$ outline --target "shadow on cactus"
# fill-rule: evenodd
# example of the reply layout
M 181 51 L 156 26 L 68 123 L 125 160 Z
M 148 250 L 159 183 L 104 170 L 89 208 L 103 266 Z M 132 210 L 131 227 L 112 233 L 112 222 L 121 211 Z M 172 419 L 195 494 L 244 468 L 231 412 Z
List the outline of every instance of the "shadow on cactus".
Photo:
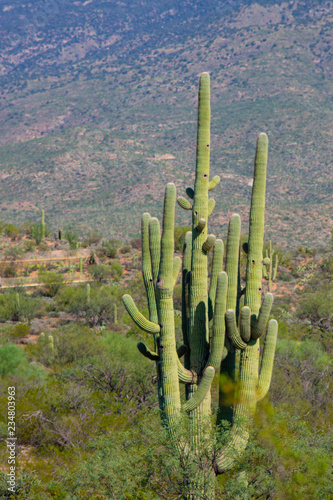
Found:
M 223 272 L 224 242 L 208 232 L 208 219 L 214 210 L 215 202 L 208 194 L 219 184 L 220 178 L 216 176 L 209 180 L 210 137 L 210 84 L 208 72 L 200 76 L 195 188 L 187 188 L 186 193 L 189 199 L 177 197 L 178 205 L 192 214 L 192 230 L 186 234 L 182 262 L 179 257 L 174 257 L 174 232 L 176 188 L 171 182 L 166 186 L 162 230 L 157 219 L 145 213 L 142 218 L 142 271 L 148 299 L 149 320 L 140 313 L 129 295 L 124 295 L 123 302 L 134 322 L 144 331 L 152 334 L 154 341 L 153 350 L 140 342 L 137 347 L 143 355 L 156 363 L 158 382 L 158 397 L 162 423 L 167 429 L 182 463 L 197 462 L 196 472 L 188 478 L 187 499 L 215 499 L 215 476 L 234 467 L 247 445 L 256 405 L 266 394 L 270 385 L 278 326 L 275 320 L 268 321 L 274 296 L 267 292 L 262 301 L 263 247 L 266 174 L 268 140 L 265 133 L 259 135 L 256 147 L 247 252 L 246 285 L 244 289 L 240 288 L 239 256 L 241 223 L 239 215 L 234 214 L 230 220 L 226 245 L 226 264 Z M 184 344 L 176 350 L 173 291 L 181 270 L 182 278 L 182 328 Z M 218 409 L 214 426 L 212 422 L 211 386 L 215 376 L 220 377 Z M 208 253 L 213 251 L 211 278 L 208 284 Z M 259 356 L 260 337 L 265 337 L 262 356 Z M 229 428 L 223 437 L 220 432 L 226 422 Z M 182 403 L 181 387 L 186 394 Z

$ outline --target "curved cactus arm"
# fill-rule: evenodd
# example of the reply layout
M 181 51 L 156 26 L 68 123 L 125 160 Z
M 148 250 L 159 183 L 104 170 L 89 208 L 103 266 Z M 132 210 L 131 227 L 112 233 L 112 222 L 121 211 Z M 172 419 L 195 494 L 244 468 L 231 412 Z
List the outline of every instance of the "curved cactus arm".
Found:
M 223 356 L 225 337 L 225 320 L 226 302 L 228 282 L 228 275 L 224 272 L 220 272 L 218 276 L 216 293 L 214 318 L 213 321 L 213 334 L 212 336 L 210 354 L 207 363 L 208 366 L 212 366 L 217 373 Z
M 151 351 L 145 344 L 140 342 L 140 343 L 137 344 L 137 347 L 140 353 L 147 358 L 154 361 L 159 361 L 160 359 L 159 355 L 155 352 Z
M 157 218 L 154 217 L 149 220 L 149 246 L 151 261 L 151 265 L 153 280 L 154 288 L 156 285 L 159 270 L 160 256 L 160 238 L 161 240 L 160 231 L 160 226 L 159 222 Z
M 188 352 L 188 347 L 184 344 L 181 345 L 181 346 L 177 348 L 177 354 L 179 359 L 183 356 Z
M 181 258 L 179 257 L 174 257 L 173 262 L 173 285 L 175 286 L 176 283 L 178 279 L 182 263 Z
M 194 198 L 194 191 L 191 187 L 187 187 L 189 188 L 186 188 L 186 193 L 189 198 L 192 199 Z
M 177 355 L 177 366 L 178 378 L 181 383 L 194 383 L 196 379 L 196 378 L 195 374 L 191 371 L 186 369 L 182 364 Z
M 278 324 L 276 320 L 270 320 L 268 324 L 267 332 L 265 340 L 263 353 L 258 382 L 258 386 L 256 394 L 257 396 L 257 402 L 261 401 L 266 395 L 269 389 L 270 384 L 272 375 L 273 366 L 276 344 L 277 337 L 278 331 Z
M 125 307 L 132 319 L 137 325 L 140 328 L 144 331 L 148 333 L 156 334 L 160 332 L 160 325 L 152 322 L 148 320 L 140 313 L 135 304 L 131 296 L 126 294 L 122 298 Z
M 196 391 L 193 395 L 187 402 L 182 405 L 182 409 L 187 412 L 192 411 L 199 406 L 206 396 L 209 390 L 210 390 L 211 384 L 215 375 L 215 369 L 211 366 L 207 366 L 203 373 L 203 375 Z
M 177 202 L 180 207 L 186 210 L 192 210 L 192 206 L 190 202 L 188 200 L 181 196 L 177 197 Z
M 240 318 L 240 320 L 239 325 L 241 338 L 246 342 L 250 341 L 251 335 L 251 312 L 249 307 L 245 306 L 241 309 Z
M 230 219 L 228 229 L 228 234 L 226 256 L 226 261 L 225 270 L 228 276 L 227 308 L 236 311 L 238 291 L 238 278 L 239 256 L 240 235 L 241 227 L 241 222 L 238 214 L 233 214 Z
M 208 190 L 210 191 L 214 189 L 219 183 L 220 181 L 220 177 L 217 175 L 213 177 L 210 181 L 208 186 Z
M 248 443 L 249 437 L 249 431 L 245 428 L 238 428 L 236 433 L 236 426 L 230 431 L 231 437 L 226 446 L 222 449 L 218 451 L 216 456 L 213 462 L 213 467 L 216 474 L 221 474 L 233 468 L 239 462 Z
M 214 209 L 215 205 L 215 201 L 212 197 L 210 200 L 209 198 L 208 205 L 208 218 L 211 215 Z
M 226 332 L 229 339 L 231 343 L 235 348 L 243 350 L 247 347 L 247 343 L 243 341 L 238 331 L 238 330 L 236 322 L 236 316 L 234 311 L 230 309 L 228 309 L 226 313 Z
M 216 239 L 216 236 L 212 234 L 210 234 L 207 238 L 205 242 L 204 242 L 202 247 L 203 251 L 207 253 L 214 247 Z
M 209 316 L 209 320 L 213 319 L 216 294 L 216 290 L 219 273 L 223 270 L 223 258 L 224 248 L 222 239 L 217 239 L 214 246 L 214 252 L 212 262 L 212 266 L 208 298 Z
M 142 273 L 146 290 L 148 303 L 149 316 L 149 320 L 157 324 L 158 320 L 156 302 L 154 286 L 152 268 L 150 249 L 149 225 L 150 223 L 151 217 L 149 213 L 145 213 L 142 215 L 141 224 L 142 246 Z
M 252 329 L 251 336 L 254 340 L 258 339 L 265 331 L 272 306 L 273 302 L 273 295 L 270 293 L 266 293 L 262 304 L 259 313 L 257 321 Z

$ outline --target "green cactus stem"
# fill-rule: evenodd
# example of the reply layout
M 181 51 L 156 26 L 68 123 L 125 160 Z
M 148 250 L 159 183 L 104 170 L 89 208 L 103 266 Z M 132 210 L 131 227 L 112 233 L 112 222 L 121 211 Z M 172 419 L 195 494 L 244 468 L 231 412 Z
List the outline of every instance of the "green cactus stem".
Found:
M 43 240 L 45 237 L 45 214 L 44 210 L 42 210 L 41 221 L 41 236 Z

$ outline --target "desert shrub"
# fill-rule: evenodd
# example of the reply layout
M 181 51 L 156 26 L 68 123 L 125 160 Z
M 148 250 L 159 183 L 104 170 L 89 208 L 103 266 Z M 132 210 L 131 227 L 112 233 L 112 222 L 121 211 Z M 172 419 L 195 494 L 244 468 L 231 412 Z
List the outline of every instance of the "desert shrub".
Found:
M 14 240 L 15 239 L 16 239 L 19 237 L 20 233 L 19 229 L 14 225 L 12 224 L 6 224 L 5 229 L 4 227 L 4 232 L 6 236 Z
M 5 344 L 0 347 L 0 377 L 4 377 L 11 374 L 15 372 L 18 366 L 22 363 L 25 358 L 25 354 L 23 348 L 21 347 L 10 344 Z
M 114 239 L 108 239 L 110 240 L 103 241 L 102 245 L 98 250 L 98 254 L 99 256 L 103 256 L 103 255 L 109 258 L 113 258 L 117 257 L 117 253 L 119 246 L 120 248 L 120 243 L 118 240 Z
M 101 340 L 89 329 L 83 326 L 74 324 L 57 329 L 52 331 L 54 346 L 54 352 L 50 353 L 48 338 L 47 334 L 44 335 L 44 340 L 41 336 L 38 343 L 32 351 L 37 360 L 44 363 L 46 359 L 47 364 L 53 363 L 58 366 L 66 366 L 77 362 L 82 359 L 86 360 L 102 353 L 102 347 Z M 50 358 L 52 353 L 52 360 Z
M 21 246 L 12 246 L 8 248 L 6 248 L 5 253 L 5 259 L 9 260 L 11 259 L 13 260 L 20 259 L 24 252 L 24 248 Z
M 12 292 L 0 294 L 0 321 L 12 320 L 13 321 L 31 320 L 40 315 L 43 309 L 44 305 L 42 300 L 37 298 L 28 296 L 25 292 L 21 292 L 11 291 Z
M 100 240 L 102 239 L 103 235 L 97 231 L 91 231 L 82 242 L 82 246 L 83 248 L 87 248 L 89 246 L 99 243 Z
M 37 246 L 38 245 L 39 245 L 43 239 L 42 228 L 41 224 L 33 223 L 32 223 L 30 227 L 30 234 L 31 238 L 35 240 Z
M 329 284 L 324 284 L 316 291 L 308 291 L 300 300 L 297 309 L 297 316 L 302 319 L 308 319 L 311 323 L 314 326 L 327 331 L 332 329 L 333 315 L 333 285 Z
M 116 282 L 117 281 L 118 281 L 122 275 L 123 273 L 123 267 L 119 261 L 118 260 L 114 260 L 111 262 L 112 276 Z
M 69 242 L 70 249 L 77 249 L 79 246 L 79 240 L 78 235 L 69 230 L 67 231 L 66 231 L 64 235 L 65 239 Z
M 94 280 L 96 280 L 100 282 L 108 280 L 112 277 L 112 268 L 108 265 L 99 264 L 95 264 L 90 267 L 90 273 Z
M 88 298 L 87 290 L 86 287 L 66 287 L 57 297 L 58 309 L 67 311 L 73 314 L 78 318 L 84 318 L 86 323 L 92 326 L 98 326 L 113 321 L 114 309 L 114 303 L 118 304 L 120 301 L 121 290 L 113 286 L 105 285 L 101 287 L 92 286 L 89 293 L 90 297 Z
M 31 240 L 27 240 L 25 241 L 23 246 L 24 252 L 31 252 L 35 251 L 35 247 L 36 249 L 34 242 Z
M 44 285 L 43 289 L 46 294 L 51 297 L 54 297 L 64 285 L 64 279 L 62 275 L 57 272 L 53 271 L 46 271 L 45 269 L 41 269 L 38 274 L 40 282 Z
M 130 242 L 131 245 L 133 249 L 135 249 L 140 250 L 142 247 L 142 242 L 141 238 L 135 238 L 137 239 L 132 239 Z
M 123 245 L 119 248 L 119 252 L 122 254 L 125 254 L 130 252 L 131 250 L 131 246 L 129 244 L 125 244 Z
M 17 276 L 18 274 L 18 268 L 17 266 L 14 262 L 7 265 L 1 265 L 1 276 L 3 276 L 5 278 L 12 278 Z

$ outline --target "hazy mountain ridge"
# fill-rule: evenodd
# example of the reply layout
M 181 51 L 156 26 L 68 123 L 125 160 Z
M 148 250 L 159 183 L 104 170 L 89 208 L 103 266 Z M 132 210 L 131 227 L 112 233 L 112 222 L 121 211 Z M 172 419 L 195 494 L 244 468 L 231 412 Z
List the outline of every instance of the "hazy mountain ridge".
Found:
M 198 74 L 205 70 L 211 72 L 212 94 L 212 174 L 223 174 L 222 188 L 216 194 L 217 203 L 212 222 L 216 231 L 224 230 L 229 211 L 239 210 L 246 221 L 256 133 L 266 130 L 270 138 L 270 158 L 267 201 L 269 227 L 267 234 L 283 244 L 327 244 L 332 222 L 332 180 L 330 143 L 332 135 L 332 54 L 329 49 L 333 15 L 332 2 L 181 2 L 169 1 L 160 5 L 150 2 L 76 2 L 72 5 L 66 0 L 58 0 L 52 4 L 39 2 L 19 6 L 18 2 L 11 2 L 9 10 L 3 10 L 1 21 L 9 31 L 2 30 L 1 78 L 2 82 L 0 140 L 2 147 L 1 175 L 3 192 L 0 216 L 12 221 L 34 217 L 37 209 L 45 207 L 53 224 L 66 223 L 97 226 L 103 230 L 138 233 L 140 213 L 145 210 L 160 213 L 165 181 L 174 180 L 181 191 L 192 181 L 195 159 L 196 99 Z M 17 24 L 16 34 L 10 30 L 20 16 L 23 25 Z M 175 159 L 163 159 L 164 154 L 170 154 Z

